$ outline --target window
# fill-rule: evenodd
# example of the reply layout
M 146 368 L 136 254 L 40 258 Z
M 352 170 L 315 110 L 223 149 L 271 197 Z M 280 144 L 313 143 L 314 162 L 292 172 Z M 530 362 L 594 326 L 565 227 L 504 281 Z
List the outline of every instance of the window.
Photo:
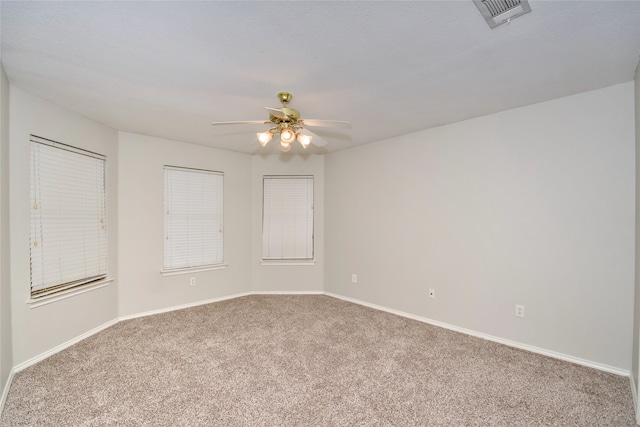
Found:
M 94 282 L 107 277 L 107 239 L 105 189 L 105 156 L 31 135 L 30 193 L 30 256 L 31 298 L 35 299 Z
M 165 217 L 164 272 L 179 269 L 188 269 L 217 266 L 223 264 L 223 173 L 211 171 L 165 166 L 164 171 L 165 187 L 164 207 Z
M 314 247 L 313 237 L 313 176 L 263 176 L 263 260 L 312 260 Z

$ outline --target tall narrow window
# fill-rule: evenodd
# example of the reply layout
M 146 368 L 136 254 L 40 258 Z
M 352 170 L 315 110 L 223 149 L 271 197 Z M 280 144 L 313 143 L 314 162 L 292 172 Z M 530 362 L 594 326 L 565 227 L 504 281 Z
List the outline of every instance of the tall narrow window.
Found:
M 313 228 L 314 219 L 313 210 L 313 176 L 264 176 L 263 181 L 263 260 L 313 260 L 314 243 Z
M 164 171 L 165 187 L 165 222 L 164 271 L 179 269 L 213 266 L 223 264 L 223 173 L 211 171 L 165 166 Z
M 31 297 L 37 298 L 91 283 L 107 277 L 107 239 L 105 189 L 105 156 L 34 136 L 31 136 L 30 197 L 30 253 Z

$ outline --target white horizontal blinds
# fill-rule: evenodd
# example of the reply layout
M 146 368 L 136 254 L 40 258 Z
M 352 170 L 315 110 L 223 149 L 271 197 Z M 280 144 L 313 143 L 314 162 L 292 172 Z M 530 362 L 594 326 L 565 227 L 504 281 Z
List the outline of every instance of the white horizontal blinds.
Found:
M 164 270 L 196 267 L 219 264 L 223 264 L 223 173 L 217 172 L 165 166 L 164 172 L 165 186 L 165 227 Z
M 105 185 L 105 157 L 100 155 L 37 137 L 31 135 L 30 226 L 31 297 L 36 298 L 106 277 L 107 271 L 107 243 Z
M 313 259 L 313 177 L 307 176 L 264 176 L 263 181 L 263 204 L 263 260 L 282 260 Z

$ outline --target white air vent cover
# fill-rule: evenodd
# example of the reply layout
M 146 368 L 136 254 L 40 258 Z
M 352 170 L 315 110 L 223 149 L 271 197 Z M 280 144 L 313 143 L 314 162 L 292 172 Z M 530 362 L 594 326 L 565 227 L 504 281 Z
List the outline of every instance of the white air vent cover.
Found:
M 531 10 L 528 0 L 473 0 L 490 27 L 490 28 L 494 28 L 524 14 L 530 12 Z

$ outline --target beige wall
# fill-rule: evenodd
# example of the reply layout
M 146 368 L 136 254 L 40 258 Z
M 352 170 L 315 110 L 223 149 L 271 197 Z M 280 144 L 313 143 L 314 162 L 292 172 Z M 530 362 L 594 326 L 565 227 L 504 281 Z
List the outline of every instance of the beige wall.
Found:
M 324 157 L 320 155 L 304 155 L 297 153 L 278 155 L 258 155 L 252 156 L 252 185 L 253 191 L 252 220 L 253 240 L 251 264 L 252 278 L 252 292 L 322 292 L 324 282 Z M 314 175 L 314 253 L 315 263 L 311 265 L 265 265 L 261 264 L 262 250 L 262 209 L 263 193 L 262 180 L 264 175 Z
M 635 174 L 634 150 L 633 81 L 611 87 L 507 111 L 333 153 L 325 156 L 326 196 L 325 216 L 326 246 L 325 291 L 412 314 L 487 335 L 540 348 L 625 371 L 631 370 L 633 311 Z M 525 318 L 514 317 L 515 304 L 526 305 Z M 427 298 L 428 287 L 436 290 L 436 299 Z M 358 274 L 358 284 L 350 283 L 352 273 Z
M 117 304 L 118 268 L 116 255 L 118 231 L 118 201 L 117 197 L 118 177 L 117 131 L 14 87 L 10 85 L 10 211 L 9 218 L 11 226 L 10 244 L 11 248 L 11 268 L 10 272 L 12 311 L 13 365 L 16 366 L 106 323 L 117 317 Z M 117 279 L 111 285 L 36 308 L 29 308 L 26 302 L 29 298 L 30 271 L 29 266 L 29 134 L 33 134 L 103 154 L 107 156 L 107 175 L 106 179 L 109 262 L 109 276 Z
M 251 215 L 251 159 L 249 155 L 170 140 L 128 133 L 119 132 L 119 218 L 120 234 L 118 251 L 119 263 L 119 312 L 122 317 L 250 291 Z M 163 251 L 164 219 L 163 210 L 164 190 L 163 165 L 168 165 L 212 170 L 224 172 L 224 258 L 228 265 L 225 269 L 164 277 L 160 274 L 163 264 Z M 196 286 L 189 286 L 189 277 L 196 277 Z
M 0 395 L 4 392 L 12 366 L 11 308 L 10 289 L 9 211 L 9 84 L 4 70 L 0 63 Z
M 0 235 L 6 243 L 9 209 L 11 266 L 8 270 L 8 249 L 3 249 L 0 267 L 0 332 L 5 341 L 9 324 L 13 335 L 0 351 L 0 373 L 117 318 L 249 292 L 318 292 L 325 291 L 623 370 L 630 370 L 633 339 L 634 213 L 635 182 L 633 82 L 474 119 L 325 155 L 247 155 L 180 142 L 116 131 L 13 87 L 0 87 L 0 117 L 5 118 L 7 101 L 11 110 L 9 145 L 1 127 L 0 174 Z M 110 275 L 117 280 L 110 286 L 38 308 L 27 308 L 29 275 L 28 264 L 28 135 L 32 133 L 107 154 L 109 219 Z M 225 179 L 225 270 L 162 277 L 163 186 L 162 166 L 166 164 L 224 171 Z M 266 266 L 261 264 L 262 176 L 266 174 L 315 175 L 315 264 L 310 266 Z M 527 306 L 524 319 L 512 316 L 515 303 Z M 426 298 L 428 287 L 436 289 L 436 299 Z M 358 284 L 350 283 L 352 273 L 358 274 Z M 196 276 L 197 286 L 188 285 L 191 276 Z M 11 307 L 4 298 L 11 292 Z M 11 195 L 6 191 L 8 173 Z

